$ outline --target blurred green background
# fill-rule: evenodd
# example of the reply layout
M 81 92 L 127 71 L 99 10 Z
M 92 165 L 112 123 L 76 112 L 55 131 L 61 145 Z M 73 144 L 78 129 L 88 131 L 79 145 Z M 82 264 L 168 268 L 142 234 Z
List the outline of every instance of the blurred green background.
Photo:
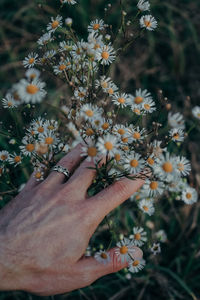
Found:
M 187 117 L 192 107 L 199 104 L 200 88 L 200 0 L 175 0 L 167 1 L 151 0 L 151 12 L 158 21 L 160 27 L 153 33 L 147 32 L 143 37 L 135 42 L 123 55 L 112 72 L 116 82 L 125 91 L 134 92 L 135 88 L 146 88 L 155 95 L 161 89 L 164 95 L 169 98 L 175 111 L 180 111 Z M 156 299 L 200 299 L 200 224 L 199 203 L 191 207 L 175 204 L 175 208 L 165 202 L 163 213 L 152 218 L 154 225 L 157 229 L 164 228 L 168 236 L 168 243 L 163 247 L 163 251 L 158 259 L 148 264 L 145 271 L 129 280 L 125 279 L 120 273 L 102 278 L 89 287 L 63 296 L 47 297 L 47 299 L 108 299 L 112 300 L 121 299 L 151 300 Z M 51 16 L 56 16 L 60 6 L 58 0 L 41 1 L 17 0 L 0 0 L 0 97 L 2 98 L 8 88 L 24 76 L 24 69 L 22 65 L 23 58 L 30 52 L 36 50 L 36 41 L 42 33 Z M 90 21 L 98 16 L 104 18 L 104 8 L 108 1 L 100 0 L 80 0 L 80 5 L 76 6 L 65 5 L 60 12 L 64 17 L 72 17 L 74 22 L 73 26 L 84 39 L 87 35 L 87 26 Z M 188 144 L 185 150 L 192 162 L 193 171 L 191 177 L 198 187 L 200 183 L 200 137 L 198 127 L 191 132 Z M 106 18 L 116 29 L 119 18 L 118 0 L 111 0 L 112 7 Z M 41 297 L 19 292 L 0 293 L 0 300 L 7 299 L 40 299 Z M 133 0 L 124 0 L 124 9 L 131 13 L 135 14 L 137 1 Z M 48 79 L 47 87 L 60 87 L 60 83 L 53 76 Z M 5 115 L 1 109 L 0 114 L 2 123 L 7 121 Z M 44 74 L 42 78 L 47 79 L 48 74 Z M 190 119 L 186 125 L 190 127 Z M 1 137 L 0 146 L 2 146 Z

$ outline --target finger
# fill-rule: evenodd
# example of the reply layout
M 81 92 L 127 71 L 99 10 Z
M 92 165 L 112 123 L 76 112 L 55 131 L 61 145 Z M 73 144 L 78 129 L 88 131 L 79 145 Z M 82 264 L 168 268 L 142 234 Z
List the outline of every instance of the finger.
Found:
M 75 171 L 73 175 L 71 176 L 67 182 L 67 184 L 70 184 L 73 190 L 73 184 L 75 189 L 77 186 L 80 194 L 81 193 L 85 194 L 92 183 L 94 179 L 96 174 L 95 165 L 93 162 L 89 162 L 86 160 L 84 160 L 81 164 Z
M 35 176 L 36 172 L 35 170 L 31 175 L 24 188 L 23 187 L 23 192 L 26 191 L 33 189 L 34 187 L 38 185 L 41 181 L 37 181 Z
M 145 181 L 145 180 L 141 179 L 137 179 L 133 180 L 126 178 L 123 179 L 118 181 L 117 181 L 93 197 L 88 200 L 90 202 L 88 206 L 91 206 L 92 214 L 90 214 L 96 221 L 98 225 L 108 213 L 124 202 L 126 200 L 133 194 L 138 190 L 141 188 Z
M 76 265 L 81 272 L 82 273 L 86 275 L 84 276 L 88 276 L 88 282 L 91 283 L 99 278 L 108 274 L 117 272 L 126 267 L 128 267 L 128 262 L 126 261 L 123 262 L 116 253 L 116 248 L 114 248 L 108 251 L 108 253 L 110 258 L 106 264 L 101 263 L 96 260 L 96 259 L 92 257 L 88 258 L 84 258 L 79 261 Z M 135 248 L 135 250 L 134 254 L 132 254 L 133 259 L 136 260 L 141 260 L 143 256 L 143 253 L 141 249 L 137 247 L 133 247 Z
M 78 144 L 75 148 L 61 159 L 57 164 L 58 165 L 68 169 L 71 174 L 80 163 L 82 159 L 81 155 L 80 157 L 82 146 L 84 145 Z M 47 184 L 56 185 L 60 183 L 60 184 L 65 182 L 66 178 L 67 177 L 63 174 L 56 171 L 52 171 L 45 181 Z
M 70 183 L 72 187 L 73 186 L 73 183 L 75 187 L 79 186 L 79 191 L 85 194 L 92 183 L 96 175 L 96 166 L 94 162 L 88 162 L 86 158 L 75 171 L 74 173 L 67 182 L 69 185 Z M 104 163 L 106 158 L 104 157 L 102 157 L 98 165 L 98 167 L 101 167 L 103 163 Z

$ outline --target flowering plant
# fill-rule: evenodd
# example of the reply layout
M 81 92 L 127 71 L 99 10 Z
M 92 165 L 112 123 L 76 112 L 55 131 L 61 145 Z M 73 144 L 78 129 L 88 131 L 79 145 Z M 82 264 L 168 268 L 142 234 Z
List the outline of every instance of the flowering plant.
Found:
M 197 202 L 197 191 L 187 182 L 187 177 L 191 170 L 190 161 L 180 153 L 181 144 L 187 136 L 185 121 L 181 113 L 167 113 L 170 106 L 160 90 L 157 101 L 147 89 L 140 88 L 130 93 L 121 90 L 113 81 L 110 74 L 112 65 L 120 58 L 120 54 L 146 31 L 154 31 L 157 27 L 157 22 L 153 16 L 147 13 L 150 9 L 149 1 L 140 0 L 137 5 L 138 11 L 134 19 L 130 18 L 123 9 L 120 0 L 121 18 L 119 27 L 114 33 L 111 25 L 106 24 L 103 19 L 96 19 L 89 24 L 87 41 L 80 39 L 73 29 L 73 20 L 68 18 L 64 21 L 60 15 L 51 18 L 45 32 L 38 40 L 38 53 L 31 52 L 24 60 L 23 64 L 26 69 L 26 78 L 22 79 L 9 90 L 2 102 L 3 107 L 13 111 L 13 116 L 19 114 L 22 107 L 33 108 L 42 104 L 47 96 L 46 85 L 40 78 L 41 71 L 45 70 L 52 73 L 69 87 L 71 91 L 71 98 L 62 99 L 58 117 L 49 120 L 45 115 L 32 119 L 21 141 L 10 132 L 10 144 L 18 145 L 14 152 L 5 150 L 0 151 L 0 172 L 2 176 L 8 176 L 7 170 L 13 166 L 20 168 L 25 162 L 33 166 L 35 180 L 42 181 L 61 155 L 67 152 L 77 144 L 83 143 L 81 156 L 87 160 L 93 162 L 96 170 L 96 177 L 88 191 L 88 195 L 93 195 L 114 182 L 124 177 L 134 180 L 138 178 L 144 179 L 145 183 L 139 191 L 131 197 L 130 203 L 135 214 L 132 218 L 133 228 L 132 233 L 128 227 L 119 234 L 119 227 L 114 214 L 105 218 L 111 236 L 111 240 L 108 245 L 99 245 L 92 239 L 91 244 L 92 248 L 87 248 L 86 255 L 94 254 L 95 258 L 101 263 L 107 263 L 110 259 L 107 251 L 115 242 L 117 246 L 116 254 L 122 261 L 127 260 L 129 264 L 129 271 L 134 273 L 142 269 L 146 263 L 143 259 L 139 261 L 131 259 L 135 246 L 142 247 L 146 241 L 150 250 L 155 254 L 161 252 L 160 243 L 153 243 L 142 225 L 146 216 L 151 216 L 155 213 L 157 204 L 162 197 L 171 197 L 189 204 Z M 161 230 L 156 233 L 156 241 L 164 242 L 167 238 L 165 233 Z M 196 118 L 200 120 L 200 107 L 195 107 L 192 112 Z M 61 5 L 75 5 L 78 1 L 70 0 L 63 0 Z M 11 191 L 13 189 L 12 182 L 9 182 Z M 100 251 L 95 251 L 98 245 Z M 126 233 L 130 237 L 123 237 Z M 166 112 L 161 114 L 166 107 Z M 135 29 L 136 21 L 138 25 Z

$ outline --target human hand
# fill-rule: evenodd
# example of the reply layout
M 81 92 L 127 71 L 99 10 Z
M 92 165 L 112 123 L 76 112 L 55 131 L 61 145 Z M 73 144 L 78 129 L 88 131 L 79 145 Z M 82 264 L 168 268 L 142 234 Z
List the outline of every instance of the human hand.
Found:
M 99 224 L 108 213 L 127 199 L 143 185 L 144 181 L 140 179 L 133 181 L 126 178 L 116 182 L 93 197 L 88 197 L 87 190 L 95 176 L 95 170 L 87 168 L 94 167 L 93 163 L 85 161 L 81 162 L 81 147 L 80 143 L 57 164 L 67 168 L 73 174 L 66 182 L 66 177 L 62 173 L 52 172 L 42 183 L 38 183 L 32 176 L 21 193 L 4 208 L 0 212 L 0 290 L 22 290 L 38 294 L 43 296 L 52 295 L 68 292 L 89 285 L 102 276 L 119 270 L 127 266 L 127 262 L 121 262 L 115 259 L 115 249 L 109 250 L 111 261 L 105 265 L 98 262 L 93 257 L 87 258 L 83 256 L 88 245 L 90 239 Z M 138 259 L 142 258 L 142 251 L 136 247 L 133 257 Z

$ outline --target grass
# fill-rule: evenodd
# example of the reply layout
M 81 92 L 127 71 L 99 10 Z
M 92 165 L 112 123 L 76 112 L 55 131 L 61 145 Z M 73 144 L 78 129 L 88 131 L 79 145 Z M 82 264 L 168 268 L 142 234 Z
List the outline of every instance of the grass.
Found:
M 188 110 L 199 102 L 200 48 L 200 35 L 199 20 L 200 2 L 196 0 L 176 0 L 166 1 L 152 0 L 152 12 L 159 22 L 159 29 L 153 34 L 146 35 L 128 50 L 123 56 L 116 67 L 111 71 L 116 79 L 116 83 L 120 83 L 123 89 L 130 92 L 139 87 L 144 87 L 150 90 L 156 95 L 159 89 L 163 90 L 163 94 L 169 98 L 174 107 L 183 112 L 186 117 Z M 178 201 L 174 203 L 168 199 L 163 199 L 155 215 L 151 219 L 155 230 L 162 228 L 167 232 L 168 242 L 162 246 L 162 254 L 157 258 L 150 260 L 144 271 L 129 280 L 125 279 L 122 272 L 102 278 L 89 287 L 64 295 L 50 297 L 46 299 L 84 299 L 107 299 L 111 300 L 120 299 L 152 300 L 157 299 L 169 300 L 182 299 L 191 299 L 196 300 L 200 298 L 200 289 L 199 285 L 200 277 L 200 222 L 199 203 L 191 207 L 180 205 Z M 1 66 L 0 79 L 0 98 L 11 85 L 22 77 L 24 71 L 21 62 L 25 55 L 35 48 L 35 42 L 48 21 L 51 15 L 55 15 L 58 8 L 57 1 L 35 1 L 15 0 L 9 1 L 1 0 L 0 5 L 0 62 Z M 105 0 L 83 0 L 78 8 L 63 9 L 62 13 L 66 17 L 71 16 L 74 20 L 74 25 L 81 35 L 85 38 L 87 23 L 93 18 L 98 16 L 103 17 Z M 199 186 L 200 180 L 200 168 L 198 164 L 200 160 L 199 147 L 199 131 L 198 127 L 191 132 L 189 143 L 183 150 L 192 159 L 193 171 L 190 180 Z M 1 292 L 0 300 L 44 299 L 33 295 L 21 292 L 11 292 L 7 293 Z M 127 222 L 134 222 L 133 215 L 128 211 L 127 215 L 122 213 L 129 204 L 125 204 L 116 212 L 120 214 L 121 226 L 125 228 Z M 116 9 L 117 1 L 113 1 L 113 7 L 109 20 L 115 24 L 119 13 Z M 24 182 L 30 171 L 25 169 L 23 174 L 11 174 L 20 182 Z M 0 111 L 2 121 L 13 125 L 13 115 L 6 119 L 2 111 Z M 6 148 L 8 139 L 0 136 L 0 147 Z M 127 0 L 130 13 L 134 10 L 133 6 L 137 1 Z M 60 84 L 56 79 L 49 78 L 54 87 L 61 89 Z M 42 112 L 48 109 L 48 113 L 53 114 L 55 109 L 45 105 Z M 57 98 L 57 94 L 51 90 L 50 99 Z M 27 110 L 27 121 L 31 112 Z M 0 201 L 1 206 L 5 206 L 5 202 Z M 143 218 L 144 223 L 150 219 Z M 77 23 L 77 13 L 80 16 Z M 190 126 L 190 121 L 188 121 L 188 129 Z

